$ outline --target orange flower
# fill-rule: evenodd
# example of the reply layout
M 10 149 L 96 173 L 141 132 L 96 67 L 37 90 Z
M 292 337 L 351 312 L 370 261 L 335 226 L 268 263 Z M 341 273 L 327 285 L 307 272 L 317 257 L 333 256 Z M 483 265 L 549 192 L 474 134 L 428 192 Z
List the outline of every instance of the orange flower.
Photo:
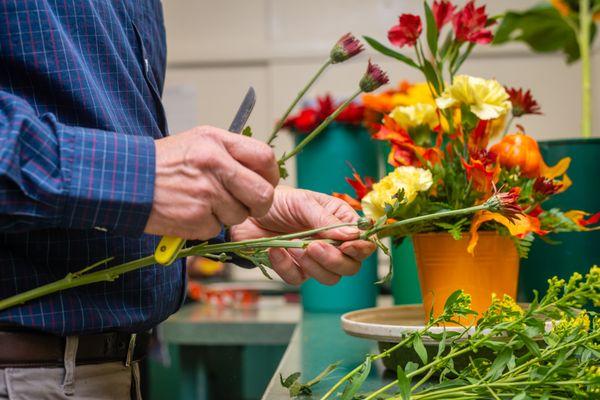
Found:
M 340 193 L 334 192 L 332 195 L 335 197 L 340 199 L 344 201 L 349 204 L 352 208 L 358 211 L 362 210 L 361 202 L 357 200 L 349 195 L 344 193 Z
M 348 203 L 352 207 L 356 210 L 362 210 L 361 202 L 362 198 L 366 196 L 372 189 L 375 182 L 373 178 L 367 176 L 363 180 L 357 172 L 353 170 L 353 175 L 354 179 L 347 177 L 346 180 L 349 185 L 354 189 L 356 195 L 356 199 L 347 194 L 341 193 L 333 193 L 333 196 L 341 199 Z
M 564 213 L 564 215 L 581 227 L 581 230 L 596 230 L 600 227 L 592 228 L 588 228 L 588 226 L 596 224 L 600 221 L 600 211 L 590 216 L 590 213 L 578 210 L 572 210 Z M 589 216 L 589 218 L 585 218 Z
M 571 12 L 571 10 L 568 4 L 563 0 L 551 0 L 552 5 L 560 14 L 564 16 L 568 16 Z
M 500 172 L 499 164 L 487 161 L 485 158 L 481 159 L 477 159 L 473 157 L 470 157 L 470 164 L 463 159 L 461 161 L 466 171 L 467 179 L 472 182 L 474 189 L 479 192 L 487 194 L 491 192 Z
M 487 211 L 481 211 L 474 216 L 470 230 L 470 239 L 467 250 L 470 254 L 474 255 L 474 250 L 478 241 L 478 228 L 484 223 L 490 221 L 495 221 L 501 224 L 507 228 L 512 236 L 522 237 L 531 232 L 535 231 L 536 227 L 532 225 L 532 219 L 528 216 L 521 214 L 519 214 L 511 220 L 500 214 Z

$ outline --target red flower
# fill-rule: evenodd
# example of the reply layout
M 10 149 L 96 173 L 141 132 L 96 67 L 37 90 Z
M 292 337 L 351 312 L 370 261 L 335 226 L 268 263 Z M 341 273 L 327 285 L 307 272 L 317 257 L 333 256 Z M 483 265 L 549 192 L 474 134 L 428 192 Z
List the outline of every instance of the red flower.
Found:
M 518 203 L 518 201 L 520 194 L 520 187 L 512 187 L 509 192 L 499 192 L 494 195 L 494 197 L 499 204 L 497 211 L 511 221 L 517 220 L 517 216 L 523 214 L 523 210 Z
M 289 128 L 301 133 L 308 133 L 318 126 L 319 121 L 317 117 L 318 115 L 317 111 L 312 108 L 303 108 L 297 115 L 289 117 L 286 121 L 284 125 L 285 128 Z
M 422 31 L 422 24 L 419 16 L 411 14 L 402 14 L 399 18 L 399 23 L 391 28 L 388 32 L 388 39 L 393 45 L 399 47 L 410 46 L 414 46 Z
M 306 107 L 300 110 L 297 114 L 290 117 L 285 122 L 284 127 L 295 131 L 299 133 L 310 133 L 331 114 L 334 112 L 337 106 L 331 96 L 328 94 L 324 96 L 317 97 L 316 105 L 312 107 Z M 364 112 L 363 106 L 352 103 L 341 112 L 335 120 L 341 123 L 355 125 L 359 125 L 362 123 Z
M 336 121 L 347 124 L 354 125 L 359 125 L 363 122 L 365 107 L 356 103 L 352 103 L 340 113 L 336 119 Z
M 437 1 L 437 0 L 433 2 L 432 11 L 438 31 L 442 29 L 445 24 L 451 21 L 454 12 L 456 8 L 456 6 L 446 0 Z
M 600 212 L 598 212 L 586 219 L 581 219 L 580 224 L 580 225 L 584 226 L 587 226 L 595 224 L 599 222 L 600 222 Z
M 536 100 L 534 100 L 530 91 L 530 90 L 525 91 L 521 88 L 508 88 L 507 86 L 506 90 L 510 98 L 512 105 L 512 113 L 515 117 L 519 117 L 526 114 L 542 114 L 539 106 Z
M 368 62 L 368 67 L 359 84 L 361 90 L 366 93 L 371 92 L 375 90 L 381 86 L 389 82 L 389 79 L 386 73 L 376 64 L 371 63 L 371 59 Z
M 456 38 L 460 42 L 469 42 L 481 44 L 485 44 L 490 43 L 493 39 L 493 35 L 490 29 L 485 29 L 488 21 L 484 6 L 476 8 L 474 4 L 474 0 L 471 0 L 457 13 L 453 16 L 453 26 Z
M 564 185 L 560 182 L 555 182 L 554 180 L 546 178 L 542 176 L 538 176 L 534 182 L 533 189 L 535 192 L 543 196 L 549 196 L 554 194 L 558 192 Z
M 330 58 L 332 63 L 339 63 L 347 60 L 363 51 L 364 49 L 360 41 L 354 37 L 351 33 L 347 33 L 339 39 L 332 49 L 330 53 Z

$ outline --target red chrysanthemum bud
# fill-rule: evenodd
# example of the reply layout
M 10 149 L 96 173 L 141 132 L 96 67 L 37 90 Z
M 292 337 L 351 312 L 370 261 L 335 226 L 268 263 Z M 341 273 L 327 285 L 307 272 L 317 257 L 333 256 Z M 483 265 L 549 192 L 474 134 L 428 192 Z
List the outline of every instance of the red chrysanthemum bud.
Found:
M 446 0 L 438 1 L 437 0 L 433 2 L 432 11 L 438 31 L 442 29 L 445 24 L 451 21 L 454 12 L 456 8 L 456 6 Z
M 471 0 L 458 12 L 453 16 L 453 26 L 456 38 L 460 42 L 469 42 L 481 44 L 485 44 L 490 43 L 493 39 L 493 35 L 490 29 L 486 29 L 488 22 L 487 14 L 485 12 L 485 6 L 483 6 L 476 8 L 474 4 L 474 0 Z
M 411 14 L 402 14 L 399 18 L 399 23 L 391 28 L 388 32 L 388 39 L 393 45 L 399 47 L 410 46 L 414 46 L 422 31 L 422 24 L 419 16 Z
M 359 40 L 350 33 L 346 33 L 348 34 L 343 35 L 333 47 L 330 53 L 330 58 L 332 63 L 340 63 L 345 61 L 358 54 L 364 50 L 363 46 Z
M 375 90 L 381 86 L 389 82 L 389 79 L 386 73 L 376 64 L 371 63 L 371 60 L 369 60 L 367 70 L 361 80 L 359 86 L 362 91 L 366 93 L 371 92 Z
M 499 213 L 506 217 L 508 220 L 512 221 L 516 220 L 518 215 L 523 214 L 523 210 L 518 203 L 518 201 L 520 194 L 520 187 L 514 187 L 507 192 L 498 192 L 485 202 L 489 206 L 488 210 L 490 211 Z
M 540 107 L 536 100 L 532 96 L 530 90 L 525 91 L 521 88 L 508 88 L 507 86 L 506 90 L 510 98 L 512 105 L 512 113 L 515 117 L 519 117 L 523 115 L 530 114 L 542 114 Z
M 558 192 L 564 185 L 560 182 L 555 182 L 554 180 L 550 179 L 540 176 L 534 181 L 533 190 L 541 195 L 545 196 L 549 196 L 554 194 Z

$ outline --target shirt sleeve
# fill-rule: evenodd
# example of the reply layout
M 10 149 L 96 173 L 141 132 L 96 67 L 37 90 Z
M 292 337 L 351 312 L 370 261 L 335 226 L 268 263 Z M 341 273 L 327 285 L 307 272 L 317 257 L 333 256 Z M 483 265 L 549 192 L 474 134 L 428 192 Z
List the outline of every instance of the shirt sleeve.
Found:
M 0 90 L 0 232 L 10 233 L 54 227 L 77 229 L 99 228 L 127 236 L 138 236 L 142 233 L 152 207 L 155 171 L 155 149 L 153 138 L 61 124 L 52 113 L 37 115 L 31 106 L 21 98 Z

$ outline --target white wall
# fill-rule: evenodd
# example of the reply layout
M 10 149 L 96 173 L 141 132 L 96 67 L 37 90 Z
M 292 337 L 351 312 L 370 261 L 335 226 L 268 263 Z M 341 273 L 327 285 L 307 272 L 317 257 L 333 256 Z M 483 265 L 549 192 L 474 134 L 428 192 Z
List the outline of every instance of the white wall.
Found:
M 388 29 L 402 12 L 421 13 L 421 0 L 168 0 L 164 0 L 168 45 L 168 66 L 165 101 L 173 132 L 185 129 L 197 123 L 227 127 L 247 87 L 251 84 L 256 89 L 258 101 L 250 122 L 258 138 L 266 138 L 272 125 L 300 88 L 326 57 L 331 46 L 342 34 L 350 31 L 357 35 L 365 34 L 384 40 Z M 541 105 L 545 116 L 533 116 L 524 121 L 527 132 L 541 139 L 579 136 L 579 66 L 566 66 L 561 55 L 534 55 L 523 46 L 513 44 L 500 48 L 483 48 L 464 65 L 463 72 L 484 77 L 495 77 L 506 85 L 529 87 Z M 388 71 L 393 82 L 403 79 L 422 79 L 416 72 L 370 51 L 344 64 L 332 67 L 308 96 L 312 96 L 329 91 L 338 96 L 349 95 L 354 89 L 370 56 Z M 529 0 L 487 1 L 491 15 L 506 8 L 521 9 L 537 2 Z M 277 144 L 277 151 L 282 152 L 291 146 L 291 139 L 285 133 Z M 596 79 L 600 58 L 600 52 L 595 51 L 593 68 Z M 595 113 L 596 132 L 600 132 L 600 113 Z M 600 93 L 600 78 L 594 80 L 595 93 Z M 593 109 L 597 111 L 600 105 L 596 96 Z

